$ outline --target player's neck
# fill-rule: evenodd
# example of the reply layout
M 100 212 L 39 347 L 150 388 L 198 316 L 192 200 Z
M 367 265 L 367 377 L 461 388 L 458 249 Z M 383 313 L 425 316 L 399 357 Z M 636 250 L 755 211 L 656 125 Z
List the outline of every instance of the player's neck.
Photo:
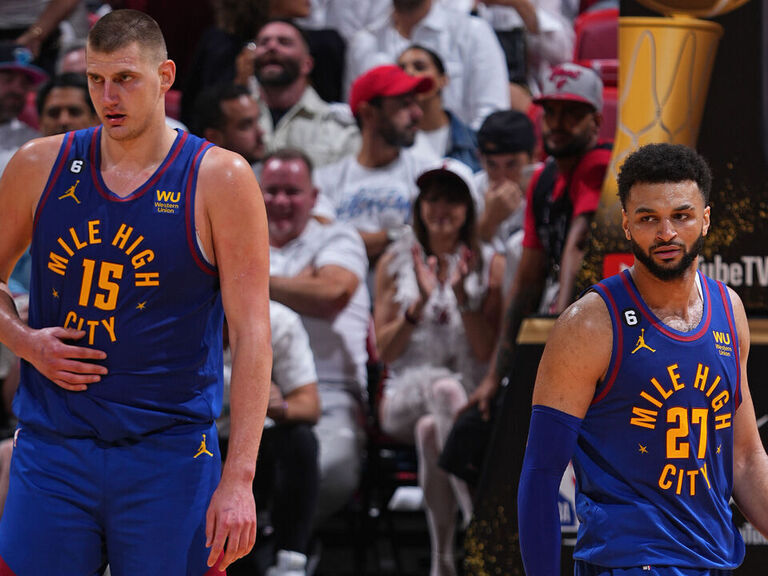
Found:
M 161 164 L 169 152 L 177 135 L 176 131 L 167 126 L 163 118 L 163 122 L 155 123 L 135 138 L 120 140 L 112 139 L 103 129 L 101 137 L 101 158 L 100 169 L 105 182 L 112 192 L 118 195 L 124 195 L 129 194 L 147 180 Z
M 645 303 L 663 323 L 673 328 L 683 331 L 693 329 L 699 322 L 703 310 L 701 293 L 697 283 L 697 260 L 681 277 L 673 280 L 661 280 L 640 264 L 636 263 L 631 270 L 632 277 Z

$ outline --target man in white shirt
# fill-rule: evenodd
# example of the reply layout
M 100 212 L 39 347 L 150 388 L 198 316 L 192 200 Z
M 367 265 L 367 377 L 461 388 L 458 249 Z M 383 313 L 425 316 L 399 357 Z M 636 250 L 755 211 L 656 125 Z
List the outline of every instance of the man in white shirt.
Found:
M 465 123 L 476 130 L 487 115 L 495 110 L 508 108 L 510 103 L 507 68 L 503 51 L 490 25 L 483 20 L 465 13 L 448 9 L 436 0 L 392 0 L 393 11 L 390 17 L 379 25 L 358 32 L 350 43 L 347 53 L 347 66 L 348 82 L 372 67 L 393 62 L 410 44 L 419 44 L 436 52 L 444 61 L 450 81 L 444 92 L 444 106 L 453 112 Z
M 361 128 L 362 144 L 358 154 L 318 170 L 314 180 L 320 191 L 320 196 L 314 210 L 315 215 L 325 220 L 338 219 L 352 224 L 361 234 L 370 260 L 377 258 L 391 241 L 410 220 L 411 202 L 417 195 L 416 178 L 437 160 L 437 156 L 418 155 L 409 149 L 414 142 L 422 112 L 414 95 L 430 90 L 433 84 L 432 78 L 410 76 L 396 65 L 375 67 L 356 79 L 350 94 L 350 106 Z
M 363 243 L 354 228 L 344 223 L 321 224 L 310 216 L 317 194 L 311 180 L 311 163 L 302 151 L 285 149 L 265 158 L 261 179 L 261 184 L 267 211 L 270 237 L 270 298 L 291 308 L 300 315 L 309 336 L 317 370 L 322 413 L 315 430 L 320 446 L 320 489 L 316 519 L 321 521 L 343 506 L 358 486 L 364 434 L 362 423 L 367 358 L 366 341 L 370 319 L 369 298 L 365 280 L 368 264 Z
M 32 139 L 41 136 L 38 132 L 18 119 L 25 106 L 28 92 L 48 77 L 44 71 L 31 64 L 32 54 L 25 48 L 3 41 L 0 45 L 0 175 L 4 170 L 6 165 L 12 156 L 20 146 Z
M 334 162 L 358 150 L 360 141 L 359 132 L 352 119 L 337 112 L 317 94 L 310 84 L 309 78 L 314 65 L 307 42 L 300 30 L 291 22 L 280 20 L 270 22 L 261 28 L 249 53 L 252 58 L 253 70 L 259 86 L 262 109 L 261 122 L 265 129 L 268 150 L 272 151 L 287 147 L 297 148 L 307 153 L 315 166 L 320 166 Z

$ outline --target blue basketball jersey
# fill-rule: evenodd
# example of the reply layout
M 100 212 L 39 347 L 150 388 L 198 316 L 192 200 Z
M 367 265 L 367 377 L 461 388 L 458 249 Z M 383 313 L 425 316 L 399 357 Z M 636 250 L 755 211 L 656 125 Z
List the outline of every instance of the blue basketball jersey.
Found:
M 20 424 L 75 437 L 94 437 L 108 441 L 130 439 L 178 425 L 198 425 L 213 422 L 221 407 L 222 335 L 223 316 L 217 271 L 207 262 L 198 245 L 194 225 L 195 190 L 200 162 L 211 144 L 185 132 L 179 132 L 170 151 L 155 173 L 130 195 L 121 198 L 110 191 L 101 176 L 100 127 L 66 134 L 35 214 L 31 253 L 33 261 L 29 322 L 33 328 L 57 326 L 83 329 L 87 335 L 76 344 L 106 351 L 109 374 L 83 392 L 71 392 L 58 387 L 25 361 L 22 366 L 22 380 L 14 405 Z
M 583 421 L 573 462 L 577 481 L 577 513 L 581 522 L 574 557 L 592 564 L 608 567 L 663 565 L 698 568 L 732 569 L 741 563 L 745 551 L 743 541 L 732 520 L 729 502 L 732 493 L 733 423 L 740 400 L 739 348 L 732 307 L 726 286 L 699 273 L 703 302 L 703 317 L 695 329 L 682 333 L 663 324 L 645 304 L 628 270 L 593 286 L 609 309 L 613 330 L 613 348 L 606 379 L 601 383 Z

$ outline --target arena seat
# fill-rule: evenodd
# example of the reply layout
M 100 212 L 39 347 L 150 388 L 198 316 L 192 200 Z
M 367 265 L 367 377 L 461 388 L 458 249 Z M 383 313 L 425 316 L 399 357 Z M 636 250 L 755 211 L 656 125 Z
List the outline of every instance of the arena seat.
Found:
M 593 59 L 606 60 L 610 59 L 614 60 L 618 58 L 618 25 L 619 11 L 615 9 L 606 9 L 586 12 L 578 16 L 574 23 L 575 40 L 574 47 L 574 61 L 593 60 Z

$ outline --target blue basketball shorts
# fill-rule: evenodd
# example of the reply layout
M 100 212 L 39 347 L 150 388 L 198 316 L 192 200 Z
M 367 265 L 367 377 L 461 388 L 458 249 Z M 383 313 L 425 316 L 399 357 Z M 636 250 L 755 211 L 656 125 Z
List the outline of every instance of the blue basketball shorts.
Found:
M 577 560 L 576 559 L 574 572 L 575 576 L 732 576 L 732 570 L 712 569 L 681 568 L 670 566 L 641 566 L 625 568 L 613 568 L 603 567 Z
M 113 576 L 202 576 L 222 573 L 206 567 L 209 550 L 205 546 L 205 516 L 211 496 L 220 478 L 221 463 L 215 426 L 181 427 L 143 437 L 139 441 L 109 444 L 94 439 L 64 438 L 22 427 L 18 430 L 12 460 L 8 498 L 0 525 L 0 576 L 37 576 L 41 575 L 74 576 L 100 576 L 108 563 Z

